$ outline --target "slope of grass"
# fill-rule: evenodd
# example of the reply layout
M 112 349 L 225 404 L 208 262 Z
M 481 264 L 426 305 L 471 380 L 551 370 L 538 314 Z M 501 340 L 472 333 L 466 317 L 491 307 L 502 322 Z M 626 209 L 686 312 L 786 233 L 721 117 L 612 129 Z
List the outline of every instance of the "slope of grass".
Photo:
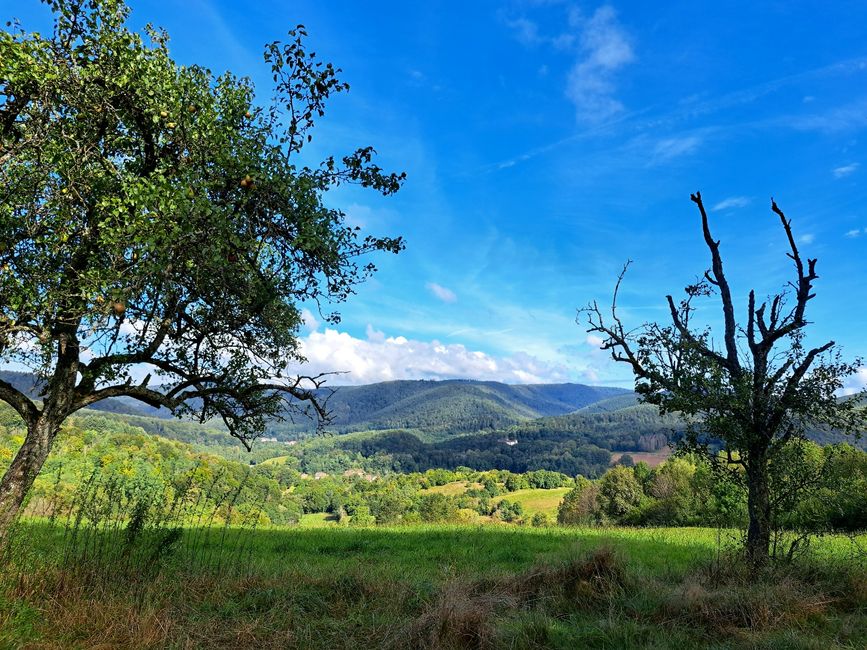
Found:
M 527 489 L 519 490 L 494 498 L 495 503 L 504 499 L 514 503 L 516 502 L 521 504 L 523 508 L 525 518 L 540 512 L 556 517 L 558 507 L 565 495 L 571 488 L 566 487 L 564 488 L 542 489 Z
M 432 493 L 443 494 L 449 496 L 457 496 L 463 494 L 469 489 L 478 489 L 482 487 L 480 483 L 475 483 L 467 481 L 454 481 L 443 485 L 435 486 L 421 490 L 422 493 Z

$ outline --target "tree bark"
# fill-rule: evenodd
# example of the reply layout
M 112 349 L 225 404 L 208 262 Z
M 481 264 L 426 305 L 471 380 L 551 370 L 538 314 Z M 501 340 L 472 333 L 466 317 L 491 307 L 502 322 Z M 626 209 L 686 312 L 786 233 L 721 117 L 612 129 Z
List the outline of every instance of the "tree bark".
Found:
M 767 458 L 763 452 L 751 456 L 746 470 L 748 483 L 748 506 L 749 522 L 746 547 L 747 558 L 755 566 L 761 566 L 767 562 L 769 555 L 771 530 L 770 511 L 770 495 Z
M 28 426 L 28 431 L 24 442 L 0 482 L 0 540 L 4 537 L 17 517 L 26 496 L 49 454 L 52 443 L 60 427 L 59 423 L 43 416 Z

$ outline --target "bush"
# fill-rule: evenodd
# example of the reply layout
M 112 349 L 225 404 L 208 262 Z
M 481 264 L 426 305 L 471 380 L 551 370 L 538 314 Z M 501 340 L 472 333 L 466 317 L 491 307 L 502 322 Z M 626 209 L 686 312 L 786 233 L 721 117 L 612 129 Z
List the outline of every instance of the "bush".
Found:
M 433 494 L 425 494 L 420 498 L 418 506 L 418 511 L 422 521 L 431 523 L 456 521 L 458 518 L 458 507 L 456 501 L 452 498 L 446 495 L 435 493 Z
M 498 503 L 492 517 L 498 520 L 508 522 L 514 522 L 520 519 L 523 514 L 523 506 L 518 502 L 510 502 L 504 499 Z
M 599 496 L 603 511 L 612 518 L 619 518 L 628 513 L 640 503 L 644 495 L 640 484 L 631 469 L 620 466 L 612 468 L 604 474 L 600 481 Z
M 539 512 L 534 514 L 531 520 L 531 525 L 534 527 L 546 527 L 552 524 L 550 516 L 547 513 Z
M 557 522 L 562 525 L 585 525 L 599 523 L 603 517 L 599 503 L 599 486 L 585 478 L 579 476 L 576 480 L 576 487 L 566 494 L 558 509 Z

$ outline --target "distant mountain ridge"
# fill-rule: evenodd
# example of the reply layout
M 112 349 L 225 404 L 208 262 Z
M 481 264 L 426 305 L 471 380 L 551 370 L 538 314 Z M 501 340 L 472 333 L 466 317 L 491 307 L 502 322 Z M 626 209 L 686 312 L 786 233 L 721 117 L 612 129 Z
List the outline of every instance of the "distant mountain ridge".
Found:
M 490 381 L 462 380 L 398 380 L 358 386 L 338 386 L 319 390 L 317 395 L 326 400 L 332 416 L 330 428 L 343 432 L 371 429 L 407 428 L 433 432 L 460 433 L 499 429 L 539 418 L 568 414 L 601 401 L 630 395 L 631 391 L 619 388 L 590 386 L 575 383 L 516 385 Z M 128 398 L 114 398 L 94 404 L 92 409 L 120 414 L 155 417 L 171 417 L 165 409 L 158 410 Z M 0 370 L 0 378 L 33 397 L 38 397 L 39 391 L 33 374 Z M 315 422 L 297 417 L 294 424 L 284 428 L 275 422 L 274 429 L 278 432 L 300 432 L 315 429 Z
M 558 384 L 514 385 L 490 381 L 460 380 L 399 380 L 368 385 L 336 387 L 328 400 L 328 408 L 332 415 L 331 427 L 341 430 L 410 428 L 431 431 L 450 431 L 456 433 L 496 429 L 543 417 L 567 414 L 603 400 L 632 393 L 625 389 L 568 383 Z

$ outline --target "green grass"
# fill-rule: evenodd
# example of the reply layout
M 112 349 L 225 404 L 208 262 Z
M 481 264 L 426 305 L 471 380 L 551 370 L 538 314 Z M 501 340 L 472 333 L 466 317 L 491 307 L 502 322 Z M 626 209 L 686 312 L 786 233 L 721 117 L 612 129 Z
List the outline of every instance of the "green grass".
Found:
M 481 484 L 467 481 L 454 481 L 443 485 L 435 486 L 421 490 L 422 493 L 436 493 L 451 496 L 456 496 L 464 494 L 469 489 L 473 488 L 477 489 L 481 488 Z
M 518 490 L 498 497 L 493 501 L 507 500 L 511 502 L 517 502 L 521 504 L 524 510 L 525 517 L 541 512 L 556 518 L 557 510 L 565 494 L 569 492 L 571 488 L 554 488 L 552 489 L 528 489 Z
M 274 466 L 284 465 L 290 457 L 289 455 L 283 455 L 279 456 L 275 456 L 264 460 L 259 463 L 261 465 L 276 465 Z
M 324 519 L 307 517 L 302 528 L 284 529 L 211 531 L 195 543 L 183 542 L 157 573 L 62 563 L 63 532 L 42 523 L 30 523 L 23 531 L 27 544 L 0 573 L 0 647 L 41 647 L 272 648 L 499 648 L 867 648 L 867 576 L 851 564 L 856 556 L 843 538 L 826 538 L 810 568 L 758 576 L 735 571 L 709 571 L 720 551 L 718 531 L 710 529 L 540 528 L 509 526 L 415 526 L 357 529 L 323 525 Z M 735 542 L 735 532 L 721 537 L 723 546 Z
M 312 513 L 302 515 L 299 525 L 300 528 L 320 528 L 333 526 L 337 524 L 336 520 L 330 513 Z

